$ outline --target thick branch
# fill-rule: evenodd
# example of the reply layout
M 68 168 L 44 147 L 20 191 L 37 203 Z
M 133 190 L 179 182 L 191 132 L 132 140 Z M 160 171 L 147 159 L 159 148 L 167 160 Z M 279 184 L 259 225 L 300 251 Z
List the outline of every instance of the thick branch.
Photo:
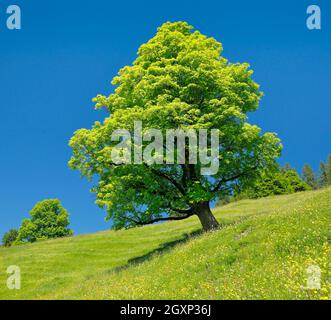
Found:
M 177 209 L 170 206 L 169 205 L 170 210 L 181 214 L 189 214 L 193 213 L 193 209 L 192 208 L 186 209 Z
M 149 188 L 145 183 L 145 181 L 130 181 L 130 183 L 128 186 L 128 188 L 132 187 L 139 191 L 144 191 L 149 190 Z M 150 190 L 150 191 L 153 195 L 157 195 L 163 197 L 164 199 L 169 201 L 170 197 L 170 193 L 165 190 L 162 190 L 162 186 L 160 183 L 160 187 L 158 189 Z M 188 212 L 192 209 L 176 209 L 172 207 L 170 202 L 168 202 L 167 206 L 163 208 L 168 209 L 170 209 L 175 212 L 184 214 L 185 213 L 190 213 Z M 171 197 L 172 200 L 177 201 L 183 200 L 187 205 L 189 207 L 190 207 L 189 203 L 182 197 L 177 194 Z
M 157 218 L 147 221 L 138 221 L 133 219 L 129 219 L 132 221 L 137 225 L 146 225 L 151 224 L 162 221 L 180 220 L 183 220 L 188 218 L 193 215 L 194 215 L 194 213 L 190 213 L 183 216 L 166 217 L 162 218 Z
M 214 192 L 218 191 L 220 187 L 224 184 L 228 182 L 233 181 L 241 177 L 246 175 L 250 172 L 256 169 L 257 169 L 257 165 L 244 171 L 236 175 L 229 178 L 224 178 L 220 180 L 217 184 L 212 190 L 212 192 Z
M 152 172 L 154 174 L 167 180 L 173 184 L 184 197 L 186 194 L 186 192 L 182 185 L 180 184 L 174 179 L 170 177 L 164 173 L 148 166 L 145 162 L 144 165 L 149 168 Z

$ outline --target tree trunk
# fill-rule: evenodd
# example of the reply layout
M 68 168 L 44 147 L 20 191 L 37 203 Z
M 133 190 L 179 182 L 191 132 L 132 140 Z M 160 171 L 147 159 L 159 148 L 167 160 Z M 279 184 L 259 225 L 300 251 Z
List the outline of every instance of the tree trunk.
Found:
M 200 202 L 195 208 L 195 212 L 197 216 L 198 216 L 201 223 L 204 231 L 210 231 L 214 230 L 219 229 L 220 226 L 210 209 L 209 202 Z

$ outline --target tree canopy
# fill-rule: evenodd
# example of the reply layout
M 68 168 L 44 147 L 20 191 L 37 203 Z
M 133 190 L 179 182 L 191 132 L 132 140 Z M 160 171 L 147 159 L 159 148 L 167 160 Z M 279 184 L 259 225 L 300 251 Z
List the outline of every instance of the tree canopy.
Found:
M 262 94 L 257 83 L 252 80 L 252 71 L 247 63 L 229 63 L 222 55 L 222 44 L 214 39 L 207 37 L 184 22 L 166 23 L 159 28 L 155 36 L 139 48 L 137 58 L 132 65 L 123 67 L 111 82 L 116 88 L 109 96 L 99 95 L 94 99 L 96 109 L 105 108 L 110 114 L 102 123 L 96 122 L 91 129 L 77 130 L 69 143 L 74 153 L 69 163 L 71 168 L 79 170 L 88 179 L 97 178 L 98 182 L 93 189 L 96 195 L 98 205 L 105 208 L 115 228 L 123 228 L 166 220 L 183 219 L 193 215 L 198 215 L 205 231 L 216 228 L 218 224 L 210 212 L 209 204 L 219 193 L 233 188 L 238 182 L 250 181 L 255 178 L 268 167 L 274 164 L 281 151 L 280 140 L 272 133 L 262 133 L 260 128 L 247 122 L 247 113 L 257 110 Z M 120 129 L 132 133 L 137 119 L 143 123 L 142 135 L 147 134 L 147 130 L 153 128 L 161 131 L 164 138 L 168 129 L 197 130 L 205 129 L 209 132 L 214 129 L 218 130 L 219 144 L 213 148 L 208 144 L 208 154 L 216 150 L 219 167 L 216 173 L 212 175 L 201 174 L 202 162 L 200 158 L 196 163 L 190 163 L 186 157 L 184 163 L 167 164 L 165 155 L 161 155 L 161 161 L 147 162 L 115 163 L 111 158 L 112 151 L 119 142 L 123 143 L 125 136 L 113 141 L 112 132 Z M 145 140 L 143 150 L 156 154 Z M 190 143 L 185 142 L 185 156 Z
M 69 215 L 67 211 L 63 207 L 58 199 L 47 199 L 36 204 L 30 213 L 31 219 L 27 219 L 23 220 L 20 228 L 18 234 L 17 238 L 16 243 L 35 242 L 35 241 L 61 237 L 73 235 L 73 231 L 68 228 L 69 222 Z

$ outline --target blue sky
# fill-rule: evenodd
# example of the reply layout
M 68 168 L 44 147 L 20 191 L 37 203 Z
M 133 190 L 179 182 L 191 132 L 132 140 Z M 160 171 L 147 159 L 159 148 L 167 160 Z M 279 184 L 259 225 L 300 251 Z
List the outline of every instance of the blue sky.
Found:
M 249 62 L 254 72 L 254 78 L 260 85 L 265 94 L 259 110 L 250 116 L 250 123 L 256 123 L 266 131 L 277 132 L 285 145 L 280 163 L 288 161 L 300 171 L 304 163 L 310 163 L 316 170 L 320 161 L 331 152 L 331 102 L 330 85 L 331 63 L 331 36 L 330 27 L 331 5 L 328 0 L 294 1 L 235 1 L 178 1 L 106 1 L 96 0 L 88 2 L 67 1 L 59 0 L 48 3 L 39 0 L 17 1 L 0 1 L 0 146 L 1 150 L 0 165 L 0 236 L 10 228 L 19 226 L 36 202 L 46 198 L 59 198 L 71 214 L 71 226 L 76 233 L 93 232 L 109 228 L 110 224 L 104 221 L 105 213 L 94 205 L 94 196 L 89 191 L 91 185 L 80 177 L 79 173 L 68 169 L 67 162 L 70 157 L 69 140 L 75 130 L 82 127 L 90 127 L 95 120 L 102 120 L 105 115 L 102 111 L 94 111 L 91 100 L 97 93 L 109 94 L 113 89 L 110 85 L 110 81 L 119 69 L 135 60 L 138 47 L 154 35 L 157 27 L 167 21 L 185 20 L 205 34 L 214 37 L 223 43 L 224 49 L 223 55 L 232 62 Z M 12 4 L 20 5 L 22 12 L 22 29 L 18 31 L 6 30 L 6 7 Z M 309 31 L 306 26 L 306 8 L 312 4 L 320 5 L 322 13 L 322 30 Z

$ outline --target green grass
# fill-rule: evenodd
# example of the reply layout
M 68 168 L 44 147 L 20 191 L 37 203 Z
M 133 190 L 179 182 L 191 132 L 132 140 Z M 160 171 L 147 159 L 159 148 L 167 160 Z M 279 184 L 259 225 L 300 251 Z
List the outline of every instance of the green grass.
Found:
M 331 297 L 330 269 L 331 261 L 330 237 L 331 205 L 331 188 L 318 191 L 266 198 L 257 200 L 243 200 L 214 210 L 215 215 L 223 226 L 221 230 L 207 234 L 199 234 L 200 226 L 197 218 L 120 231 L 109 231 L 63 239 L 51 240 L 28 245 L 0 249 L 0 299 L 326 299 Z M 22 290 L 8 290 L 6 286 L 6 268 L 10 265 L 17 265 L 21 268 L 22 278 Z M 321 290 L 305 290 L 308 275 L 306 269 L 311 265 L 318 265 L 321 269 Z

